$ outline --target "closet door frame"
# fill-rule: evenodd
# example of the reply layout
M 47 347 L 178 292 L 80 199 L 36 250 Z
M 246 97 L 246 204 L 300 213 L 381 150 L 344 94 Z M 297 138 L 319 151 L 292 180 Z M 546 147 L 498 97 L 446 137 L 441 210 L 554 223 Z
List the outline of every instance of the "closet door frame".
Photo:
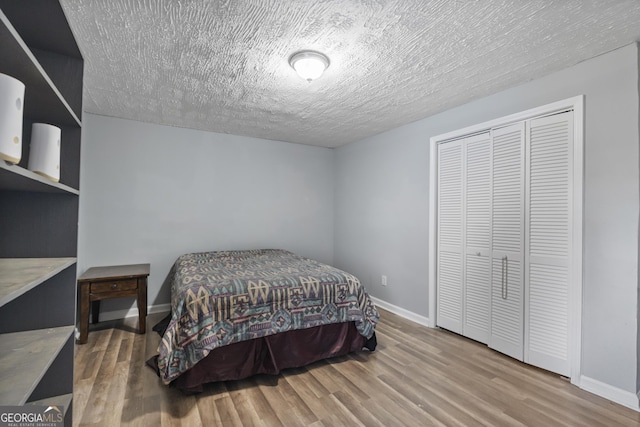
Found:
M 438 175 L 437 148 L 439 144 L 453 139 L 522 121 L 571 109 L 574 111 L 573 124 L 574 143 L 573 148 L 573 200 L 572 235 L 572 262 L 570 267 L 573 279 L 569 293 L 570 309 L 570 343 L 571 383 L 580 386 L 582 345 L 582 303 L 583 281 L 583 201 L 584 169 L 584 94 L 521 112 L 436 136 L 430 138 L 429 207 L 429 276 L 428 280 L 429 292 L 429 312 L 428 325 L 435 328 L 437 321 L 436 269 L 437 263 L 437 207 L 438 199 L 437 190 L 438 186 L 437 179 Z

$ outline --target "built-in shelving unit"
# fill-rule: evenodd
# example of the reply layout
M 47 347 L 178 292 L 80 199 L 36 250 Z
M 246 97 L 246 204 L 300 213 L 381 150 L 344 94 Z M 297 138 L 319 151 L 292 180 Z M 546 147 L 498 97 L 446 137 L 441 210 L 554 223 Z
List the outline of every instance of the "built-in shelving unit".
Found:
M 25 404 L 55 358 L 51 355 L 57 355 L 62 349 L 74 329 L 73 326 L 62 327 L 12 333 L 2 335 L 2 345 L 0 349 L 0 400 L 5 405 L 21 405 Z
M 72 426 L 74 333 L 75 328 L 77 235 L 81 130 L 83 60 L 60 4 L 54 0 L 32 0 L 28 1 L 0 0 L 0 71 L 25 83 L 22 160 L 17 166 L 0 161 L 0 302 L 0 405 L 62 405 L 65 410 L 65 425 Z M 53 182 L 27 169 L 31 124 L 44 121 L 62 129 L 60 183 Z

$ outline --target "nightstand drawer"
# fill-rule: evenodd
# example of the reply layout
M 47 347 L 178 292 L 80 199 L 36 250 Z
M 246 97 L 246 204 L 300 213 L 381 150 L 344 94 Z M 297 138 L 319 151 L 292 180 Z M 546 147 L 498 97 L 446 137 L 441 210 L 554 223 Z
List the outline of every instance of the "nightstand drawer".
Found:
M 137 289 L 138 284 L 136 279 L 128 279 L 130 280 L 107 281 L 103 282 L 91 283 L 91 293 L 102 293 L 124 291 L 133 290 Z

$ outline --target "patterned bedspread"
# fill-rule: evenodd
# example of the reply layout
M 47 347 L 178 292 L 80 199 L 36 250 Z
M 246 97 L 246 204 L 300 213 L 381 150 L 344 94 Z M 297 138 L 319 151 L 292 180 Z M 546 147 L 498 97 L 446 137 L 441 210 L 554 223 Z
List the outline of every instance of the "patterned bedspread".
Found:
M 302 329 L 326 324 L 354 321 L 360 334 L 368 338 L 372 336 L 379 317 L 376 309 L 357 278 L 343 271 L 284 250 L 267 249 L 260 250 L 207 252 L 187 254 L 179 257 L 170 271 L 172 318 L 159 346 L 158 367 L 162 381 L 167 384 L 208 355 L 211 350 L 229 344 L 296 329 Z

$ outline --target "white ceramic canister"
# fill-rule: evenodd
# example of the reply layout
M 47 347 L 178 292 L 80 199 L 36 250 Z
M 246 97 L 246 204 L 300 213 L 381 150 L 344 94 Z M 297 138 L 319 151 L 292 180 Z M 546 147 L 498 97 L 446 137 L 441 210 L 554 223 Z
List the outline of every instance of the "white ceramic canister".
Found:
M 4 160 L 16 164 L 20 162 L 22 155 L 22 130 L 24 102 L 25 85 L 20 81 L 10 76 L 0 73 L 0 160 Z
M 53 181 L 58 182 L 60 178 L 60 149 L 61 129 L 53 125 L 42 123 L 33 123 L 32 129 L 29 156 L 28 169 L 45 177 Z

